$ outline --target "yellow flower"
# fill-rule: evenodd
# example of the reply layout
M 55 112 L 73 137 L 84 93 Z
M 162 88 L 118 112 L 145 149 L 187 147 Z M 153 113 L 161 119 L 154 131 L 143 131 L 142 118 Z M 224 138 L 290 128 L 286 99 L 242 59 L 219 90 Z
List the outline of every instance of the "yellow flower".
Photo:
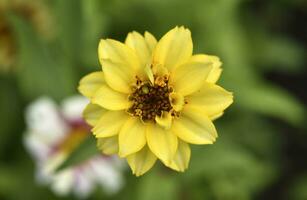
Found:
M 133 172 L 137 176 L 144 174 L 153 166 L 157 159 L 161 160 L 164 165 L 177 171 L 184 171 L 188 166 L 191 152 L 189 144 L 211 144 L 217 139 L 217 133 L 212 120 L 222 115 L 224 111 L 233 101 L 232 93 L 228 92 L 219 86 L 215 84 L 221 73 L 221 63 L 218 57 L 202 54 L 192 55 L 193 45 L 190 31 L 183 27 L 176 27 L 167 33 L 158 42 L 150 33 L 145 32 L 144 36 L 136 32 L 129 33 L 124 44 L 111 39 L 101 40 L 98 49 L 99 60 L 104 71 L 94 72 L 84 77 L 80 82 L 79 91 L 85 96 L 89 98 L 91 103 L 85 108 L 84 115 L 87 122 L 94 127 L 92 131 L 98 139 L 98 147 L 106 154 L 117 154 L 121 157 L 126 158 Z

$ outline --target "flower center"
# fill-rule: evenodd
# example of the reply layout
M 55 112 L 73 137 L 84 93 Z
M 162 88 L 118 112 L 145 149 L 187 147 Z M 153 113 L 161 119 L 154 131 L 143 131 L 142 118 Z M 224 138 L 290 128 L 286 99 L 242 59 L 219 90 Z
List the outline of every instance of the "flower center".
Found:
M 172 107 L 169 98 L 170 93 L 174 90 L 172 88 L 168 86 L 168 82 L 167 80 L 162 84 L 156 84 L 152 85 L 149 83 L 140 83 L 133 93 L 129 96 L 129 100 L 133 102 L 133 104 L 128 110 L 129 113 L 135 116 L 139 116 L 144 121 L 155 121 L 155 117 L 157 116 L 161 116 L 163 111 L 164 111 L 168 112 L 172 110 Z

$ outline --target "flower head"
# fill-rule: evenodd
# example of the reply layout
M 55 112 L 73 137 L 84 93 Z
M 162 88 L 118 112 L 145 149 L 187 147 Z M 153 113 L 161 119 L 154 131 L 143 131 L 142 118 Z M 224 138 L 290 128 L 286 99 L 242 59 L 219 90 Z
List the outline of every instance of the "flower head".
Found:
M 193 45 L 190 31 L 183 27 L 177 27 L 167 32 L 158 42 L 150 33 L 145 32 L 144 36 L 136 32 L 129 33 L 124 44 L 111 39 L 101 40 L 98 49 L 99 58 L 103 71 L 94 72 L 84 77 L 80 82 L 79 91 L 85 96 L 89 98 L 90 102 L 84 112 L 85 119 L 93 127 L 92 131 L 98 139 L 98 146 L 105 154 L 117 154 L 126 158 L 134 174 L 138 176 L 143 174 L 151 168 L 158 158 L 164 165 L 178 171 L 184 171 L 188 166 L 191 154 L 189 144 L 212 144 L 218 136 L 212 120 L 222 115 L 224 111 L 232 102 L 232 94 L 215 84 L 221 73 L 219 57 L 202 54 L 192 55 Z
M 81 163 L 56 172 L 55 170 L 67 157 L 71 152 L 89 133 L 89 127 L 85 123 L 81 117 L 81 113 L 88 101 L 84 97 L 76 96 L 64 100 L 61 107 L 57 106 L 52 99 L 45 97 L 40 98 L 31 104 L 27 109 L 26 116 L 26 120 L 28 128 L 24 139 L 26 147 L 33 157 L 37 166 L 37 177 L 40 183 L 50 184 L 54 192 L 59 195 L 65 195 L 72 192 L 78 197 L 87 197 L 97 185 L 101 185 L 106 191 L 110 193 L 118 191 L 121 187 L 123 182 L 121 171 L 123 164 L 118 158 L 108 156 L 96 155 Z

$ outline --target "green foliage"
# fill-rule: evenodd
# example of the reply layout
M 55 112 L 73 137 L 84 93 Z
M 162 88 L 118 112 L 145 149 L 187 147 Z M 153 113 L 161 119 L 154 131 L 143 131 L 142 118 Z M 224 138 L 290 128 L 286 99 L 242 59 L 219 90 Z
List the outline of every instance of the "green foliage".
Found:
M 59 99 L 71 94 L 75 91 L 75 85 L 72 79 L 73 74 L 68 71 L 66 67 L 61 66 L 58 61 L 53 59 L 49 50 L 36 35 L 32 27 L 23 19 L 12 14 L 9 17 L 16 36 L 19 47 L 18 62 L 18 69 L 16 73 L 18 83 L 21 91 L 25 98 L 32 99 L 41 95 L 47 95 Z
M 269 115 L 271 116 L 280 118 L 286 121 L 295 125 L 299 125 L 303 122 L 305 110 L 303 106 L 294 98 L 289 94 L 283 90 L 277 87 L 273 86 L 265 85 L 262 83 L 254 87 L 247 88 L 243 86 L 241 86 L 237 97 L 240 103 L 247 109 L 250 109 L 256 112 Z
M 141 178 L 138 183 L 138 188 L 137 199 L 142 200 L 146 200 L 165 199 L 176 199 L 176 186 L 177 188 L 175 177 L 168 177 L 167 175 L 159 174 L 152 173 L 152 174 L 145 175 L 144 178 Z
M 296 179 L 289 191 L 288 198 L 298 200 L 302 200 L 307 199 L 306 184 L 307 186 L 307 177 L 305 173 L 304 175 Z

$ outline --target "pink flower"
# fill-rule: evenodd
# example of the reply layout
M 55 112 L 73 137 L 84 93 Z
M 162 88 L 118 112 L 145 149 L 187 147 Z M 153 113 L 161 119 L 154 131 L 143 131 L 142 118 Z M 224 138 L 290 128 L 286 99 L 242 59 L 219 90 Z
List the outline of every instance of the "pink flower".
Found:
M 43 97 L 30 104 L 26 111 L 26 118 L 27 130 L 24 139 L 25 146 L 33 158 L 37 169 L 36 173 L 39 183 L 50 185 L 53 191 L 59 195 L 65 195 L 71 192 L 81 198 L 89 196 L 96 186 L 101 186 L 107 194 L 111 194 L 117 192 L 123 185 L 123 179 L 122 172 L 125 166 L 122 161 L 115 157 L 105 156 L 98 154 L 90 159 L 78 165 L 70 167 L 56 173 L 55 170 L 69 155 L 73 149 L 79 145 L 82 141 L 90 132 L 89 128 L 82 118 L 82 111 L 88 102 L 86 99 L 80 96 L 73 96 L 63 101 L 60 107 L 51 99 L 47 97 Z

